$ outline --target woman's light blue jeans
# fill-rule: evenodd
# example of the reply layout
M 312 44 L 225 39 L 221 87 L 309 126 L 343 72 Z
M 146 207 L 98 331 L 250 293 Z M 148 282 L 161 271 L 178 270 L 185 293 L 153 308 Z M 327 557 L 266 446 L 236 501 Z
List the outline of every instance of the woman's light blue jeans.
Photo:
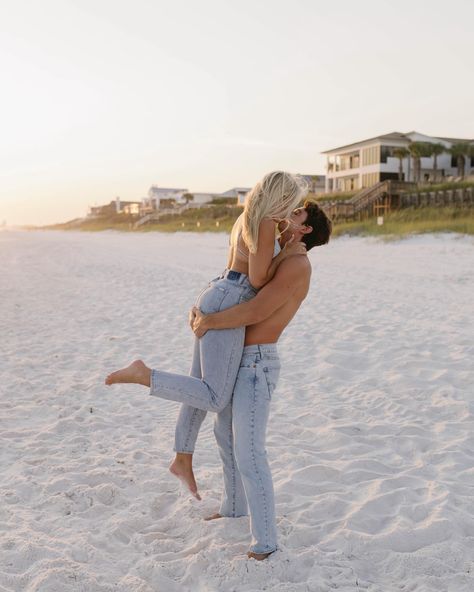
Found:
M 199 428 L 205 415 L 205 411 L 219 412 L 227 406 L 231 398 L 240 364 L 245 336 L 245 326 L 235 329 L 215 330 L 209 331 L 201 338 L 195 340 L 192 368 L 190 376 L 171 373 L 153 369 L 151 373 L 150 395 L 183 403 L 192 408 L 184 409 L 183 432 L 179 438 L 179 448 L 185 447 L 187 440 L 196 439 Z M 204 314 L 220 311 L 251 299 L 257 294 L 246 275 L 227 270 L 221 277 L 211 281 L 199 297 L 196 304 Z M 197 411 L 201 411 L 202 417 L 198 417 Z
M 270 553 L 277 549 L 277 538 L 273 484 L 265 447 L 266 431 L 272 394 L 278 380 L 280 367 L 276 344 L 248 345 L 244 350 L 231 403 L 216 416 L 214 431 L 224 471 L 224 491 L 219 512 L 222 516 L 235 517 L 247 515 L 249 508 L 252 539 L 250 550 L 256 553 Z

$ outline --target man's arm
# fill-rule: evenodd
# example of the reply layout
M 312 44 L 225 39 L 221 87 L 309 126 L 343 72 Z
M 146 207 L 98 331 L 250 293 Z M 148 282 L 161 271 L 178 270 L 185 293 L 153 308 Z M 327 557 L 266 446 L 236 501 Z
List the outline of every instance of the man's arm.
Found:
M 297 255 L 285 259 L 279 266 L 273 279 L 262 288 L 254 298 L 249 301 L 219 312 L 206 315 L 197 312 L 192 325 L 194 331 L 200 336 L 210 329 L 225 329 L 256 324 L 271 316 L 275 311 L 286 303 L 309 277 L 311 270 L 307 257 Z

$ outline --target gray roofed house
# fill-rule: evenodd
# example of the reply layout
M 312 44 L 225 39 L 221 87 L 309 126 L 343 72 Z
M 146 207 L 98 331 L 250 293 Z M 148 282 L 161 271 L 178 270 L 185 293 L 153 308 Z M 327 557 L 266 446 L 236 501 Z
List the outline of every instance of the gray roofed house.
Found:
M 223 198 L 227 198 L 236 200 L 236 203 L 243 206 L 245 203 L 245 199 L 247 194 L 251 188 L 245 187 L 236 187 L 224 192 L 215 197 Z

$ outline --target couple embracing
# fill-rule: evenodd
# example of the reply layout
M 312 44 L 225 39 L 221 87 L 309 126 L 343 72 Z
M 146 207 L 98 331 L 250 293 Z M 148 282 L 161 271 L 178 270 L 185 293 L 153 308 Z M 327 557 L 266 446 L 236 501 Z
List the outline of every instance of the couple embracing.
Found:
M 306 254 L 312 247 L 328 243 L 332 227 L 331 222 L 316 203 L 308 201 L 301 205 L 308 193 L 303 178 L 277 170 L 266 175 L 248 194 L 243 212 L 232 228 L 227 266 L 223 274 L 212 281 L 200 295 L 190 314 L 190 325 L 196 335 L 190 376 L 186 376 L 148 368 L 140 359 L 106 377 L 106 384 L 135 383 L 148 387 L 151 395 L 182 403 L 175 432 L 175 458 L 170 467 L 171 472 L 183 481 L 196 498 L 200 499 L 192 467 L 194 448 L 201 425 L 208 411 L 215 413 L 214 433 L 223 466 L 224 490 L 219 511 L 206 519 L 233 518 L 250 514 L 252 540 L 248 556 L 258 560 L 265 559 L 278 548 L 273 485 L 265 447 L 265 437 L 272 393 L 278 381 L 280 366 L 276 344 L 281 334 L 297 311 L 308 292 L 312 268 Z

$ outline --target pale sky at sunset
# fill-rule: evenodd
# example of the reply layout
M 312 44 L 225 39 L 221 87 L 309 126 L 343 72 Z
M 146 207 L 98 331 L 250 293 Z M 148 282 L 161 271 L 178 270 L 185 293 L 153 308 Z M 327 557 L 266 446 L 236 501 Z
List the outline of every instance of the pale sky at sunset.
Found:
M 416 130 L 426 134 L 474 138 L 474 2 L 467 0 L 331 1 L 303 0 L 166 0 L 45 0 L 8 2 L 0 0 L 0 220 L 13 224 L 47 224 L 86 215 L 89 205 L 106 203 L 117 196 L 128 201 L 144 197 L 150 185 L 187 188 L 191 191 L 224 191 L 234 186 L 251 186 L 268 170 L 279 168 L 302 173 L 325 173 L 321 151 L 382 133 Z

